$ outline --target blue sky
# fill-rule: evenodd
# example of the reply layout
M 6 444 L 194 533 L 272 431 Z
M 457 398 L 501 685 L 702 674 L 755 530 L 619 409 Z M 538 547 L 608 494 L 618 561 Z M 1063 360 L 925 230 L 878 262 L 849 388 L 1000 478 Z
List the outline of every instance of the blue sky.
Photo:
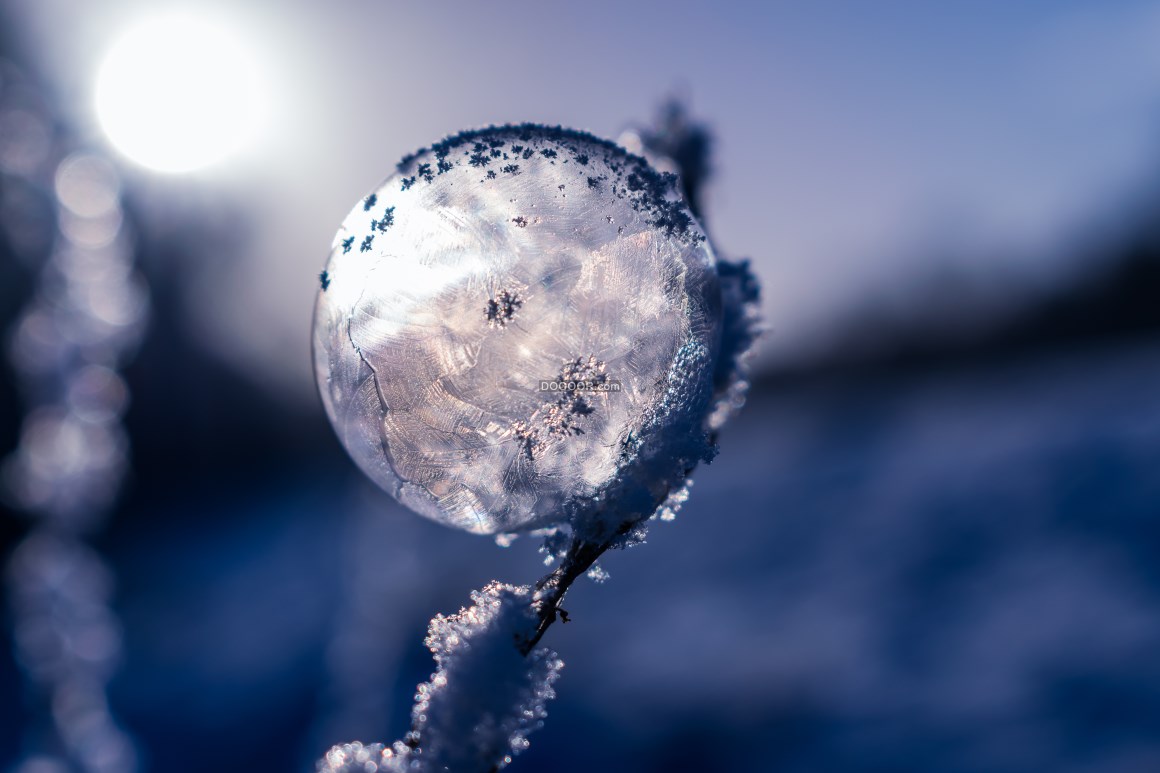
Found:
M 696 115 L 711 121 L 720 145 L 708 223 L 723 253 L 752 257 L 766 285 L 766 313 L 776 332 L 765 344 L 764 363 L 793 361 L 827 340 L 838 321 L 861 303 L 907 304 L 911 287 L 948 268 L 1020 295 L 1037 292 L 1073 270 L 1068 250 L 1118 214 L 1160 169 L 1160 6 L 1138 2 L 746 3 L 394 3 L 256 1 L 189 5 L 236 28 L 264 63 L 276 119 L 260 142 L 228 166 L 190 178 L 160 179 L 130 172 L 161 206 L 180 208 L 192 200 L 245 208 L 253 228 L 220 275 L 190 284 L 205 339 L 257 374 L 308 395 L 307 328 L 315 277 L 338 223 L 352 203 L 388 173 L 399 156 L 450 132 L 480 124 L 529 120 L 570 125 L 614 137 L 630 124 L 648 119 L 666 94 L 687 96 Z M 72 108 L 73 120 L 100 143 L 91 114 L 91 76 L 108 43 L 125 25 L 161 6 L 139 0 L 85 4 L 54 0 L 13 0 L 9 12 L 41 54 L 45 71 Z M 288 363 L 287 347 L 301 349 L 301 360 Z

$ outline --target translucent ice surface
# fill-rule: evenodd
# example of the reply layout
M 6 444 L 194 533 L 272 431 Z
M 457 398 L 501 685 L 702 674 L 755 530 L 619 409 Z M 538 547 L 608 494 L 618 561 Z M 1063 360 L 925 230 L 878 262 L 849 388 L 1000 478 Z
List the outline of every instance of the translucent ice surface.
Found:
M 314 326 L 314 366 L 326 410 L 344 446 L 364 472 L 407 506 L 439 522 L 484 534 L 540 527 L 600 510 L 608 498 L 624 498 L 625 482 L 633 479 L 642 511 L 657 505 L 690 464 L 685 448 L 700 448 L 721 332 L 721 293 L 713 253 L 670 176 L 662 175 L 620 147 L 579 132 L 528 125 L 494 128 L 457 135 L 408 158 L 381 186 L 354 206 L 335 238 L 317 296 Z

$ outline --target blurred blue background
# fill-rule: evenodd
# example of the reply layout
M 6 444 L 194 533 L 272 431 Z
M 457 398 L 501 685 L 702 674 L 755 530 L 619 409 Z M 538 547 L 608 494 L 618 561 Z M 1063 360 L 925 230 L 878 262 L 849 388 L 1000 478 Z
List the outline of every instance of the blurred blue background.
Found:
M 10 338 L 52 244 L 51 183 L 38 193 L 26 180 L 51 180 L 60 153 L 83 148 L 116 163 L 136 258 L 152 294 L 152 318 L 126 374 L 131 471 L 110 521 L 90 539 L 115 576 L 122 652 L 108 691 L 112 713 L 135 740 L 142 769 L 167 772 L 305 770 L 331 743 L 398 739 L 406 729 L 413 690 L 434 668 L 421 639 L 432 614 L 457 610 L 488 579 L 530 583 L 544 571 L 532 539 L 505 548 L 422 521 L 361 480 L 331 434 L 314 393 L 307 336 L 318 271 L 343 214 L 406 153 L 462 127 L 527 120 L 585 128 L 605 137 L 647 127 L 666 98 L 680 98 L 713 135 L 712 177 L 702 192 L 706 223 L 721 254 L 749 258 L 762 281 L 767 326 L 749 403 L 674 522 L 654 525 L 647 544 L 607 558 L 608 583 L 579 583 L 565 605 L 574 620 L 547 635 L 567 664 L 547 721 L 513 771 L 1160 771 L 1160 183 L 1160 9 L 1153 2 L 1051 3 L 570 4 L 201 3 L 192 8 L 231 28 L 260 64 L 269 112 L 264 128 L 226 163 L 180 176 L 151 173 L 109 147 L 93 109 L 94 73 L 115 38 L 156 3 L 8 0 L 0 17 L 0 54 L 24 72 L 17 109 L 7 75 L 0 96 L 0 326 Z M 0 648 L 0 766 L 15 766 L 29 751 L 41 711 L 10 648 Z M 7 363 L 0 382 L 0 453 L 16 449 L 28 400 Z M 13 110 L 39 115 L 48 137 L 42 156 L 15 155 Z M 12 500 L 0 524 L 0 550 L 5 558 L 33 527 Z

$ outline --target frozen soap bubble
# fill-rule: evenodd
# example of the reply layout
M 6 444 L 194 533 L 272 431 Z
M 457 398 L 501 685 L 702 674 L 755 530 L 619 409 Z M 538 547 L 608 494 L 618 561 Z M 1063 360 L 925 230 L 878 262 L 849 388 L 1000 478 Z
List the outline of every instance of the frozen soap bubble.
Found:
M 433 520 L 478 533 L 510 532 L 553 525 L 631 519 L 649 515 L 709 449 L 705 429 L 722 326 L 721 291 L 713 252 L 681 196 L 675 176 L 659 174 L 644 160 L 607 141 L 574 131 L 523 124 L 462 133 L 401 161 L 395 174 L 353 207 L 335 238 L 316 298 L 313 359 L 325 409 L 343 445 L 363 471 L 402 503 Z

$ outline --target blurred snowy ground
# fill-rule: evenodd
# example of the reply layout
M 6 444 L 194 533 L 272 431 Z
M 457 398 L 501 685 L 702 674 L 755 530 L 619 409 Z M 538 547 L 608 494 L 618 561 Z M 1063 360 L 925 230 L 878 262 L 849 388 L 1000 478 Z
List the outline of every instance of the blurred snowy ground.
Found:
M 758 388 L 743 419 L 725 433 L 720 459 L 697 475 L 690 500 L 672 524 L 656 523 L 647 544 L 606 558 L 607 583 L 581 582 L 568 601 L 573 623 L 555 627 L 548 638 L 567 663 L 548 722 L 517 765 L 529 771 L 801 770 L 1146 771 L 1160 764 L 1160 526 L 1160 389 L 1160 340 L 1143 340 L 938 369 L 795 379 Z M 176 416 L 157 436 L 138 431 L 139 482 L 124 516 L 103 540 L 120 579 L 126 662 L 113 687 L 114 706 L 140 739 L 151 769 L 178 772 L 207 770 L 300 769 L 333 741 L 398 737 L 406 728 L 411 691 L 433 668 L 420 640 L 429 616 L 465 605 L 468 591 L 493 578 L 525 583 L 542 571 L 530 540 L 506 548 L 414 518 L 354 476 L 318 418 L 257 411 L 256 424 L 298 422 L 293 429 L 256 426 L 217 447 L 199 416 Z M 207 408 L 184 394 L 164 396 L 138 386 L 139 411 Z M 0 760 L 14 753 L 11 722 L 0 729 Z M 9 707 L 16 698 L 10 664 L 0 682 Z

